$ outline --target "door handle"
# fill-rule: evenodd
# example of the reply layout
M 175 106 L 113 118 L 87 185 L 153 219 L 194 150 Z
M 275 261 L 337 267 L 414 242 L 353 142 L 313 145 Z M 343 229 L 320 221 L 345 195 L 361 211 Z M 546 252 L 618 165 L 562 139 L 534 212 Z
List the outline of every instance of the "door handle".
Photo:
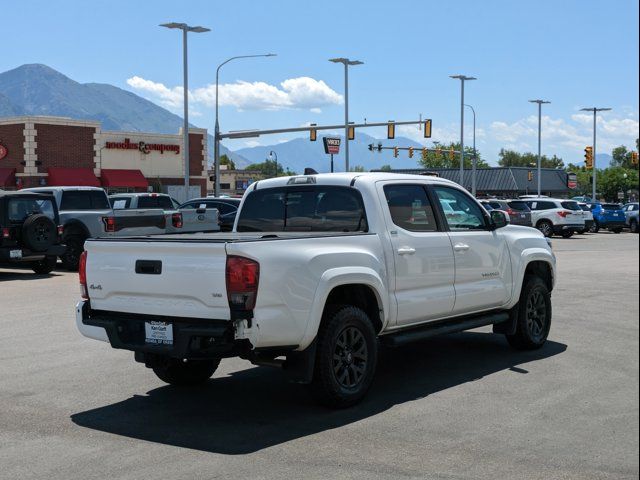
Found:
M 462 252 L 466 251 L 470 249 L 469 245 L 461 243 L 457 243 L 459 244 L 455 244 L 453 248 L 455 252 Z
M 407 246 L 403 247 L 399 247 L 397 251 L 399 255 L 401 255 L 414 254 L 416 250 L 415 249 L 415 248 L 410 247 Z

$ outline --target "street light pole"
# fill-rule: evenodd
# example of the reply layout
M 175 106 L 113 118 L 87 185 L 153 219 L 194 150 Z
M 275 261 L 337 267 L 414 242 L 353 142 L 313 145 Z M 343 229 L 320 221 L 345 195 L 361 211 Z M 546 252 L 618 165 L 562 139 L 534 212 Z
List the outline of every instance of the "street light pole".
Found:
M 348 67 L 354 65 L 360 65 L 364 63 L 364 62 L 357 60 L 350 60 L 346 58 L 334 58 L 329 60 L 334 63 L 341 63 L 344 65 L 345 75 L 345 94 L 344 92 L 345 100 L 345 171 L 348 172 L 349 170 L 349 141 L 348 134 L 349 124 L 348 101 Z
M 170 29 L 178 29 L 182 30 L 183 36 L 183 102 L 184 106 L 183 121 L 183 140 L 184 162 L 185 201 L 189 199 L 190 172 L 189 159 L 189 133 L 188 110 L 188 56 L 187 58 L 188 47 L 187 40 L 188 36 L 188 32 L 200 33 L 209 32 L 210 29 L 199 26 L 190 26 L 185 23 L 173 22 L 159 25 Z
M 463 75 L 451 75 L 450 78 L 457 79 L 461 80 L 461 106 L 460 110 L 461 114 L 460 139 L 460 184 L 464 189 L 464 85 L 465 81 L 470 80 L 476 80 L 476 77 L 470 77 Z
M 538 148 L 537 171 L 537 196 L 540 197 L 541 195 L 541 112 L 542 104 L 548 104 L 552 102 L 544 100 L 537 99 L 535 100 L 529 100 L 530 103 L 536 103 L 538 106 Z
M 220 64 L 218 66 L 216 70 L 215 95 L 215 115 L 214 138 L 214 173 L 215 177 L 214 188 L 214 195 L 218 196 L 220 192 L 220 181 L 219 150 L 220 137 L 219 116 L 219 103 L 218 99 L 219 85 L 219 74 L 221 67 L 230 62 L 237 59 L 264 57 L 270 57 L 277 56 L 277 54 L 270 53 L 266 54 L 244 55 L 229 58 Z
M 593 152 L 592 150 L 593 158 L 593 166 L 592 199 L 592 203 L 597 201 L 596 195 L 597 191 L 597 179 L 596 156 L 596 132 L 597 112 L 604 111 L 610 111 L 612 108 L 604 108 L 593 107 L 589 108 L 582 108 L 581 111 L 593 112 Z
M 274 160 L 275 166 L 275 173 L 274 178 L 278 176 L 278 170 L 277 155 L 275 151 L 270 151 L 269 154 L 269 158 Z
M 465 104 L 466 107 L 470 108 L 473 114 L 473 148 L 472 171 L 472 194 L 475 198 L 477 191 L 477 181 L 476 177 L 477 163 L 476 138 L 476 114 L 475 110 L 472 105 Z

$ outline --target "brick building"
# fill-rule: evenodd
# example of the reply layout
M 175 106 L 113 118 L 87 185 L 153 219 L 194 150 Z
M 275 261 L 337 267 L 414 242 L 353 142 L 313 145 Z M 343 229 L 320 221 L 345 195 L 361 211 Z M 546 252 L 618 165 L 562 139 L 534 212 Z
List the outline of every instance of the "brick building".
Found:
M 179 201 L 184 194 L 184 179 L 183 140 L 181 132 L 174 134 L 164 134 L 102 131 L 99 122 L 78 120 L 60 117 L 26 116 L 0 119 L 0 189 L 10 190 L 38 186 L 83 185 L 104 187 L 109 191 L 145 191 L 150 190 L 174 194 Z M 191 128 L 189 133 L 190 185 L 190 197 L 207 194 L 207 130 Z

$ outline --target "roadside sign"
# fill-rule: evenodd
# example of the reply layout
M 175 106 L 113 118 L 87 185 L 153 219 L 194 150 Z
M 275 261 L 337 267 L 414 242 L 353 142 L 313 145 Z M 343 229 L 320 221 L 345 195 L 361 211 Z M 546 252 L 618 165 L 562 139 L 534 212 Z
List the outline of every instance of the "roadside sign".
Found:
M 324 149 L 326 154 L 334 155 L 339 153 L 341 140 L 340 138 L 323 137 Z
M 577 178 L 577 174 L 570 171 L 567 175 L 567 187 L 570 189 L 576 189 L 578 185 Z
M 623 200 L 624 198 L 624 193 L 622 192 L 618 192 L 617 196 L 619 200 Z

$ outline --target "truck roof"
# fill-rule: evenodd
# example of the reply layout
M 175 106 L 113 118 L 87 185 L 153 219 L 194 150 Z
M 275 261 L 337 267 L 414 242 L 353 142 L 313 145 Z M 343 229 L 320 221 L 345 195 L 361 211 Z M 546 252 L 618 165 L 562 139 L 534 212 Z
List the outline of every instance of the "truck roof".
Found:
M 389 180 L 426 181 L 434 184 L 459 185 L 454 182 L 438 177 L 421 175 L 381 172 L 342 172 L 340 173 L 326 173 L 307 175 L 298 175 L 261 180 L 253 184 L 249 189 L 270 188 L 299 184 L 314 184 L 344 186 L 349 186 L 361 181 L 372 183 L 384 180 Z

